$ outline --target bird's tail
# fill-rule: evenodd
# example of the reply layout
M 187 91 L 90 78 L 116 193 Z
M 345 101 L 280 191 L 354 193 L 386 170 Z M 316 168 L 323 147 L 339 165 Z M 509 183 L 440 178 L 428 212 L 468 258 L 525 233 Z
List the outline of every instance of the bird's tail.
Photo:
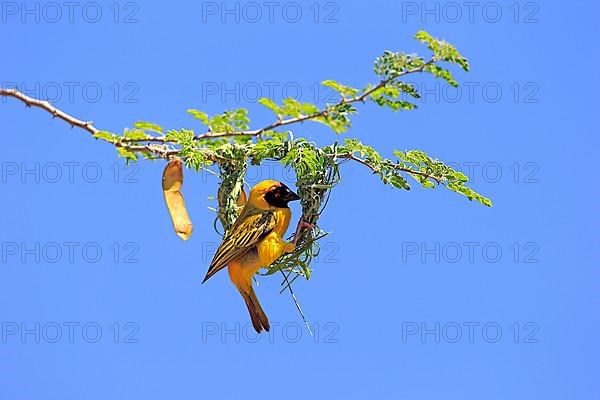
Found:
M 245 302 L 249 312 L 253 326 L 259 334 L 263 329 L 268 332 L 270 328 L 269 322 L 267 317 L 260 304 L 252 287 L 250 287 L 249 290 L 240 288 L 240 292 Z

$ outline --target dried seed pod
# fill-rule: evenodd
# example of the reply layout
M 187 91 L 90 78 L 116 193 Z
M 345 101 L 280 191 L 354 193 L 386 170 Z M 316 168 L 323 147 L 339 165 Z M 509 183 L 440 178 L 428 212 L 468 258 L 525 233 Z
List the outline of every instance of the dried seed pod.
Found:
M 191 235 L 193 227 L 187 211 L 181 190 L 183 182 L 183 171 L 181 159 L 172 159 L 167 165 L 164 170 L 162 178 L 162 188 L 166 204 L 169 211 L 176 234 L 184 240 L 188 240 Z

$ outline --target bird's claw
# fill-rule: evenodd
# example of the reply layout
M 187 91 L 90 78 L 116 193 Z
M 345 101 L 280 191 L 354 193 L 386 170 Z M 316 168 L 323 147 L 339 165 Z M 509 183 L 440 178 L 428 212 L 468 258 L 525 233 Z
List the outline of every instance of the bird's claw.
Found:
M 300 238 L 301 232 L 305 229 L 314 229 L 315 225 L 308 222 L 302 218 L 301 218 L 294 236 L 294 238 L 292 242 L 295 246 Z

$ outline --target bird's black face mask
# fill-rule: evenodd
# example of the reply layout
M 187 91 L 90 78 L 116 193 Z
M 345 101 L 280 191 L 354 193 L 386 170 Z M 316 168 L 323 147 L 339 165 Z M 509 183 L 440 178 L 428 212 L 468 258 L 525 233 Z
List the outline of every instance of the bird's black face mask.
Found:
M 274 207 L 281 208 L 288 208 L 288 203 L 291 201 L 301 200 L 299 196 L 288 188 L 285 184 L 281 183 L 281 185 L 274 188 L 267 192 L 264 197 L 268 204 Z

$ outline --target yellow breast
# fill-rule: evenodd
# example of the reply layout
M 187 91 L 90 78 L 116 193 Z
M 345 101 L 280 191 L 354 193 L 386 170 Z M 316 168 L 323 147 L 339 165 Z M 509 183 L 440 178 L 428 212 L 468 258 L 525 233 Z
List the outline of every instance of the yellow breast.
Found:
M 291 210 L 287 208 L 285 209 L 275 209 L 274 214 L 277 222 L 274 230 L 261 241 L 257 246 L 261 267 L 267 267 L 283 254 L 285 250 L 286 244 L 283 240 L 290 223 L 291 217 Z
M 284 237 L 289 226 L 291 218 L 291 210 L 288 208 L 279 208 L 274 211 L 274 215 L 276 219 L 277 223 L 275 227 L 273 232 L 277 233 L 280 238 Z

